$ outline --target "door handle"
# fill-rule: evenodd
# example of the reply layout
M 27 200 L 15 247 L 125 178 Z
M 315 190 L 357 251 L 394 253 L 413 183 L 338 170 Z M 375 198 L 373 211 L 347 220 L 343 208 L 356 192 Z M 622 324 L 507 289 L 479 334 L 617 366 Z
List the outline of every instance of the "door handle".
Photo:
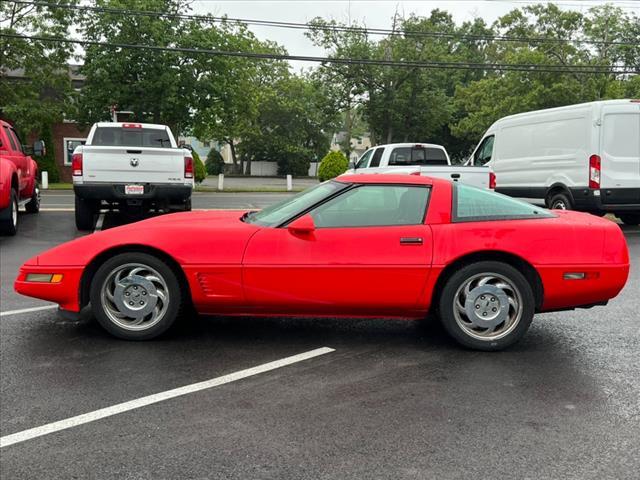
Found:
M 126 153 L 131 154 L 140 154 L 143 152 L 140 150 L 126 150 Z
M 419 237 L 401 237 L 400 240 L 400 244 L 403 245 L 422 245 L 423 243 L 423 238 Z
M 460 174 L 458 173 L 452 173 L 451 176 L 451 178 L 455 179 L 459 179 L 460 178 Z

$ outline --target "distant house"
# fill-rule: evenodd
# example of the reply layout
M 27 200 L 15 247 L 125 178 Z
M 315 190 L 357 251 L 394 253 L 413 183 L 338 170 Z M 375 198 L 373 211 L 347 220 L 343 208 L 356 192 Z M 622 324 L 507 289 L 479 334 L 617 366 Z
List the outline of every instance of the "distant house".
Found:
M 352 137 L 350 140 L 350 145 L 351 151 L 349 157 L 349 161 L 355 161 L 367 150 L 372 146 L 370 135 L 366 133 L 358 137 Z M 347 134 L 345 131 L 341 131 L 334 134 L 332 138 L 331 147 L 330 147 L 332 151 L 337 151 L 341 150 L 342 146 L 345 142 Z

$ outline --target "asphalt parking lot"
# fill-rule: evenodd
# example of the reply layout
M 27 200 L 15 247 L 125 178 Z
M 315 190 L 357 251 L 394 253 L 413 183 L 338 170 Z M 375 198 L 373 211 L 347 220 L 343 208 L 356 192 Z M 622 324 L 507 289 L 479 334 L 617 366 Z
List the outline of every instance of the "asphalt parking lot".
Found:
M 143 344 L 112 339 L 92 321 L 71 322 L 58 317 L 54 309 L 10 313 L 46 305 L 14 293 L 11 287 L 19 266 L 27 258 L 81 234 L 74 229 L 72 192 L 46 193 L 40 215 L 22 215 L 17 237 L 0 239 L 0 434 L 5 441 L 27 431 L 87 413 L 95 416 L 68 422 L 54 432 L 0 447 L 0 477 L 4 479 L 39 478 L 115 478 L 138 479 L 209 478 L 263 479 L 426 478 L 636 478 L 640 469 L 640 300 L 640 228 L 624 228 L 632 259 L 631 277 L 624 291 L 606 307 L 538 315 L 525 339 L 509 351 L 497 353 L 472 352 L 458 348 L 435 323 L 376 320 L 206 317 L 191 319 L 170 336 Z M 287 194 L 196 194 L 193 208 L 262 208 Z M 119 224 L 119 219 L 109 214 L 102 220 L 102 229 Z M 165 401 L 155 395 L 188 386 Z M 140 405 L 122 404 L 146 397 Z M 101 418 L 104 409 L 119 406 Z

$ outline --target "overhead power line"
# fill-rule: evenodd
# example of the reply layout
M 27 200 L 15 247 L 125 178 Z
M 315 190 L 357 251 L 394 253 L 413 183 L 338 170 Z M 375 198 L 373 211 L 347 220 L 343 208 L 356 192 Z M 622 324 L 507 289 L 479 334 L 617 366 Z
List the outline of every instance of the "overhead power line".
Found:
M 203 15 L 186 14 L 152 11 L 146 11 L 105 7 L 97 7 L 82 5 L 61 4 L 28 0 L 13 0 L 16 4 L 65 9 L 132 16 L 140 16 L 185 19 L 212 23 L 235 22 L 242 23 L 247 25 L 304 30 L 323 30 L 339 32 L 348 32 L 377 35 L 416 37 L 458 40 L 463 39 L 478 41 L 489 41 L 540 44 L 548 43 L 561 44 L 571 43 L 576 44 L 635 46 L 634 42 L 596 40 L 580 39 L 564 39 L 544 37 L 511 36 L 499 35 L 461 34 L 446 32 L 429 32 L 394 30 L 389 29 L 330 25 L 318 26 L 308 23 L 289 22 Z
M 0 33 L 0 37 L 33 41 L 75 44 L 119 49 L 137 49 L 203 55 L 259 59 L 301 61 L 337 64 L 365 65 L 410 68 L 481 70 L 558 73 L 591 74 L 613 73 L 618 74 L 636 74 L 640 71 L 623 67 L 569 65 L 571 66 L 547 64 L 515 64 L 452 62 L 426 61 L 421 62 L 368 59 L 338 58 L 270 53 L 225 51 L 210 49 L 115 43 L 87 40 Z

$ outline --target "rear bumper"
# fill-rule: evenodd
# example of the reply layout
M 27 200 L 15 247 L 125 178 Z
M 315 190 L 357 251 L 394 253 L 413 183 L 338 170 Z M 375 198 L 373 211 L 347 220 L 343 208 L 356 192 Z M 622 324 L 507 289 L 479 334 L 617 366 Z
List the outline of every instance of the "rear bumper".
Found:
M 144 184 L 144 194 L 130 195 L 125 194 L 125 183 L 117 184 L 82 183 L 84 184 L 74 184 L 74 192 L 80 198 L 88 200 L 122 201 L 135 200 L 160 201 L 179 202 L 187 200 L 191 197 L 193 189 L 191 185 L 153 184 L 148 183 Z
M 640 187 L 636 188 L 604 188 L 600 189 L 574 188 L 570 189 L 576 210 L 589 211 L 616 212 L 640 213 Z

